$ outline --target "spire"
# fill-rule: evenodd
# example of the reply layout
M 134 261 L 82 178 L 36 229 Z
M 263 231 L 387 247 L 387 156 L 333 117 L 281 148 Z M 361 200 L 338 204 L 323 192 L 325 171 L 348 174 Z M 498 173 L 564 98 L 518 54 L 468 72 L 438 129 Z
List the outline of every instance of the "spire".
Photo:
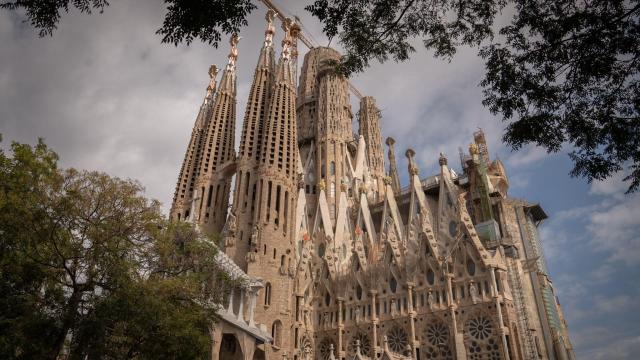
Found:
M 223 72 L 210 113 L 210 118 L 206 126 L 201 146 L 203 154 L 199 166 L 199 171 L 195 186 L 199 198 L 194 207 L 196 213 L 192 215 L 192 219 L 206 231 L 210 233 L 215 233 L 220 231 L 225 222 L 230 190 L 230 174 L 224 173 L 223 166 L 235 158 L 234 144 L 235 138 L 236 94 L 236 63 L 238 55 L 237 45 L 240 38 L 234 33 L 230 40 L 230 51 L 228 57 L 228 62 Z M 211 87 L 216 87 L 214 83 Z
M 207 103 L 212 100 L 214 94 L 216 90 L 216 78 L 219 71 L 218 67 L 214 64 L 215 65 L 211 65 L 208 72 L 210 77 L 210 81 L 208 86 L 207 87 L 207 92 L 205 98 L 205 102 Z
M 395 193 L 399 193 L 400 189 L 400 183 L 396 160 L 394 145 L 396 140 L 391 137 L 386 138 L 386 143 L 389 148 L 388 156 L 390 163 L 389 175 L 391 179 L 391 184 L 392 188 Z
M 211 115 L 212 107 L 212 100 L 216 91 L 216 78 L 218 71 L 217 65 L 211 65 L 209 71 L 210 81 L 206 89 L 206 94 L 197 116 L 195 122 L 179 175 L 170 212 L 170 218 L 174 220 L 179 220 L 188 218 L 191 213 L 192 204 L 195 200 L 194 187 L 200 166 L 203 152 L 204 132 Z
M 260 52 L 249 94 L 245 111 L 240 141 L 239 156 L 237 161 L 236 178 L 233 200 L 233 212 L 240 224 L 251 224 L 258 206 L 259 178 L 257 168 L 260 158 L 264 131 L 270 103 L 275 69 L 275 58 L 273 46 L 273 36 L 274 32 L 273 19 L 275 13 L 270 9 L 265 17 L 267 22 L 265 33 L 265 40 Z M 233 247 L 227 247 L 226 252 L 241 268 L 246 269 L 246 254 L 251 251 L 249 242 L 243 241 L 242 236 L 251 233 L 251 226 L 236 232 L 238 238 Z
M 239 153 L 240 160 L 252 160 L 257 161 L 259 158 L 263 131 L 266 117 L 268 114 L 271 95 L 271 90 L 275 69 L 275 57 L 272 43 L 274 31 L 273 20 L 275 13 L 273 10 L 269 10 L 266 16 L 267 26 L 265 32 L 265 39 L 264 44 L 260 52 L 258 62 L 256 66 L 247 104 L 244 118 Z
M 290 27 L 284 26 L 287 30 L 282 44 L 283 48 L 280 60 L 276 68 L 276 75 L 266 128 L 261 149 L 262 154 L 261 161 L 262 165 L 271 168 L 294 180 L 296 171 L 297 161 L 296 112 L 296 97 L 292 71 L 290 64 L 289 47 L 291 43 L 291 37 L 288 31 Z

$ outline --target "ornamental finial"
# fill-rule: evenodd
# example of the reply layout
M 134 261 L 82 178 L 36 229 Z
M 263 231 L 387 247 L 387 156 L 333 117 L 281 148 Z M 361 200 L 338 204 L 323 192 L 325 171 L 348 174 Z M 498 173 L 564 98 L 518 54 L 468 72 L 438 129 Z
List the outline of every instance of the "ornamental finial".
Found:
M 273 40 L 273 36 L 275 32 L 275 28 L 273 24 L 273 21 L 275 17 L 275 11 L 271 9 L 269 9 L 266 14 L 265 18 L 267 22 L 267 28 L 265 31 L 265 39 L 264 46 L 272 46 Z
M 469 152 L 471 156 L 476 155 L 480 154 L 479 153 L 478 147 L 476 143 L 474 142 L 475 143 L 470 143 L 469 148 Z
M 441 166 L 447 165 L 447 159 L 443 153 L 440 153 L 439 160 L 440 167 Z
M 285 34 L 285 36 L 282 42 L 282 59 L 286 60 L 290 59 L 291 52 L 290 48 L 292 43 L 291 34 L 291 27 L 294 21 L 290 18 L 286 18 L 282 23 L 282 28 Z
M 216 78 L 219 70 L 217 66 L 214 64 L 209 67 L 208 73 L 210 77 L 210 82 L 208 86 L 207 87 L 207 94 L 205 98 L 210 99 L 213 93 L 215 92 L 216 88 Z
M 235 70 L 236 61 L 238 56 L 237 44 L 241 38 L 235 33 L 231 35 L 230 42 L 231 48 L 228 57 L 228 63 L 226 69 L 229 70 Z

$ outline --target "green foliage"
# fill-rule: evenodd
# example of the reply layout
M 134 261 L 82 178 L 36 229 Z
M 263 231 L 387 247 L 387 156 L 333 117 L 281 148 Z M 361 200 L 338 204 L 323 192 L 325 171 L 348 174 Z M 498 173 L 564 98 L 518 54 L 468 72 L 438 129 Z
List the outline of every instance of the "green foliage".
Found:
M 481 84 L 484 88 L 484 103 L 494 114 L 501 114 L 507 125 L 503 140 L 516 151 L 530 142 L 543 147 L 549 152 L 558 152 L 564 145 L 573 149 L 570 155 L 575 165 L 570 175 L 585 177 L 588 181 L 605 179 L 627 166 L 629 186 L 628 192 L 638 191 L 640 182 L 640 2 L 617 0 L 587 2 L 572 0 L 547 1 L 537 0 L 467 0 L 459 1 L 437 0 L 317 0 L 306 8 L 324 23 L 324 32 L 331 38 L 337 36 L 347 51 L 338 68 L 346 75 L 365 70 L 371 59 L 404 61 L 415 50 L 411 42 L 418 37 L 438 57 L 450 59 L 461 45 L 478 46 L 482 57 L 486 60 L 486 74 Z M 499 13 L 511 22 L 494 34 L 495 20 Z
M 33 148 L 24 144 L 12 144 L 12 157 L 0 152 L 0 299 L 0 358 L 55 358 L 65 350 L 73 358 L 177 358 L 202 358 L 209 350 L 209 327 L 216 318 L 217 305 L 235 284 L 213 261 L 217 250 L 211 239 L 202 239 L 192 226 L 184 223 L 170 224 L 160 214 L 158 202 L 145 199 L 140 183 L 114 178 L 102 173 L 57 169 L 57 156 L 41 141 Z

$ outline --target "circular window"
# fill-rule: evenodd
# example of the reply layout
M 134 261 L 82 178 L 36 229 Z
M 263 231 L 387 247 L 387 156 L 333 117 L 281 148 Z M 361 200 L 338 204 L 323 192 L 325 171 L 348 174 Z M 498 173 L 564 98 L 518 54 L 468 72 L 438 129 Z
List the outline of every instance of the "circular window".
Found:
M 358 333 L 352 337 L 350 342 L 348 346 L 348 351 L 353 354 L 355 354 L 357 350 L 357 343 L 359 340 L 360 346 L 360 353 L 363 355 L 369 354 L 371 351 L 371 343 L 367 335 L 363 333 Z
M 320 344 L 318 348 L 318 351 L 322 360 L 328 360 L 332 354 L 332 350 L 335 354 L 335 347 L 333 341 L 329 338 L 325 338 Z
M 408 343 L 408 337 L 407 333 L 403 328 L 395 327 L 388 332 L 387 337 L 389 348 L 393 351 L 397 353 L 404 353 L 407 347 Z
M 440 346 L 446 346 L 448 343 L 448 330 L 446 326 L 442 323 L 434 324 L 427 328 L 426 333 L 426 337 L 430 344 L 437 347 Z
M 492 333 L 492 325 L 490 321 L 484 317 L 478 317 L 469 321 L 468 328 L 470 335 L 476 339 L 480 340 L 484 340 L 490 337 Z

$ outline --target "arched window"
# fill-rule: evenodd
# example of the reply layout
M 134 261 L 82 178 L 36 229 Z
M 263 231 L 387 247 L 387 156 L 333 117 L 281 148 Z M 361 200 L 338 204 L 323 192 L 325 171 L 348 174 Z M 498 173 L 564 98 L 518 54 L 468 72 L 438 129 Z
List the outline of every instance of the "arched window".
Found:
M 336 162 L 332 161 L 330 163 L 330 175 L 335 175 L 335 163 Z
M 389 282 L 391 292 L 394 293 L 396 292 L 397 288 L 397 282 L 394 276 L 392 275 Z
M 269 306 L 271 301 L 271 285 L 268 281 L 265 286 L 264 304 L 265 306 Z
M 281 255 L 281 262 L 280 260 L 281 265 L 279 266 L 283 267 L 285 264 L 285 255 Z
M 330 185 L 330 197 L 333 198 L 335 197 L 335 183 L 333 180 Z
M 282 344 L 282 333 L 281 335 L 282 329 L 282 323 L 278 320 L 276 320 L 272 325 L 271 333 L 273 340 L 273 345 L 276 347 L 280 347 Z

